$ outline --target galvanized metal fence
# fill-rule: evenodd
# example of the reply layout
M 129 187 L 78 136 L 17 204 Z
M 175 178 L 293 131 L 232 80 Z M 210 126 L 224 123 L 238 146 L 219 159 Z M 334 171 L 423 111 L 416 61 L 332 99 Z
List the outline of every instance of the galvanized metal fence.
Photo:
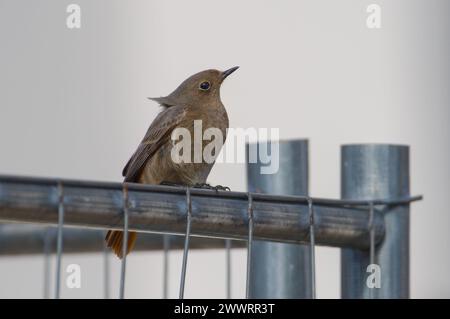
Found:
M 26 225 L 2 225 L 0 229 L 0 254 L 44 253 L 46 260 L 43 297 L 49 297 L 51 243 L 56 240 L 55 298 L 60 298 L 61 276 L 61 259 L 64 252 L 104 251 L 104 296 L 109 299 L 109 253 L 102 244 L 104 231 L 90 232 L 63 226 L 74 226 L 79 228 L 114 229 L 125 231 L 124 253 L 129 230 L 146 233 L 138 243 L 136 249 L 160 249 L 164 251 L 163 298 L 168 296 L 168 258 L 170 249 L 183 248 L 182 270 L 180 276 L 179 297 L 183 299 L 189 250 L 196 248 L 226 248 L 226 296 L 231 298 L 231 248 L 247 246 L 246 298 L 316 298 L 316 278 L 315 245 L 323 245 L 341 248 L 341 297 L 346 298 L 409 298 L 409 206 L 412 201 L 419 200 L 421 196 L 409 197 L 409 146 L 375 144 L 343 146 L 341 152 L 341 200 L 308 197 L 308 142 L 304 140 L 279 142 L 280 166 L 276 174 L 260 174 L 261 162 L 247 164 L 248 192 L 218 192 L 202 189 L 132 184 L 92 182 L 52 179 L 0 176 L 0 220 L 7 221 L 58 225 L 56 231 L 50 228 L 45 232 Z M 378 289 L 367 285 L 367 268 L 376 264 L 382 272 L 382 284 Z M 121 263 L 119 298 L 125 298 L 126 260 L 125 256 Z M 247 153 L 259 148 L 260 144 L 248 144 Z

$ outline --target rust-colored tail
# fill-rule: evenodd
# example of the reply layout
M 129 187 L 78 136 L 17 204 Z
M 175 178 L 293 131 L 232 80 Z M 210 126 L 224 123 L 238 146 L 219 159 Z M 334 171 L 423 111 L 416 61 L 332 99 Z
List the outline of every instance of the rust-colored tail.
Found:
M 122 231 L 115 231 L 109 230 L 106 235 L 105 240 L 107 242 L 107 246 L 112 249 L 117 256 L 121 259 L 122 259 L 123 255 L 123 250 L 122 246 L 123 244 L 124 236 Z M 137 232 L 128 232 L 127 250 L 126 253 L 127 254 L 133 249 L 137 236 Z

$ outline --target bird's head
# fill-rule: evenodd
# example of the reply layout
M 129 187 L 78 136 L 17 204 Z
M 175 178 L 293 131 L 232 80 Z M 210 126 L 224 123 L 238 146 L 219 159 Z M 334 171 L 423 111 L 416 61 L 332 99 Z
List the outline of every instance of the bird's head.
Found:
M 220 102 L 220 88 L 222 83 L 228 76 L 239 68 L 236 66 L 225 71 L 221 71 L 212 69 L 203 71 L 195 74 L 191 76 L 184 81 L 169 95 L 165 97 L 153 98 L 148 98 L 155 101 L 165 107 L 169 107 L 175 105 L 188 105 L 192 106 L 199 105 L 208 105 Z

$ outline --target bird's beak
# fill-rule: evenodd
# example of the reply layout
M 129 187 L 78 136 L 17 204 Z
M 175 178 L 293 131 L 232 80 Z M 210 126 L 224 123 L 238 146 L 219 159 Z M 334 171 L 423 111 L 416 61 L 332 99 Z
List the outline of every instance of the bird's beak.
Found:
M 231 74 L 239 68 L 239 66 L 236 66 L 234 67 L 222 72 L 222 81 Z

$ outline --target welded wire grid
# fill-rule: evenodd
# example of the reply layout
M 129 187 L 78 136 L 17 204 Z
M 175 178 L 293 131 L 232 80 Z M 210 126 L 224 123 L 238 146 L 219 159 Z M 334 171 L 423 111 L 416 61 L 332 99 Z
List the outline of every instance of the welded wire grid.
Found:
M 382 200 L 334 200 L 320 199 L 320 203 L 342 207 L 368 207 L 369 219 L 368 231 L 370 238 L 370 264 L 374 264 L 376 245 L 375 241 L 374 218 L 376 206 L 403 205 L 422 198 L 419 196 L 406 198 Z M 58 199 L 58 214 L 55 283 L 55 299 L 60 298 L 61 280 L 61 271 L 63 248 L 64 208 L 64 184 L 60 180 L 56 186 Z M 128 227 L 129 207 L 128 186 L 125 182 L 122 189 L 123 199 L 123 234 L 120 278 L 119 299 L 125 298 L 126 258 L 129 232 Z M 190 188 L 186 187 L 186 229 L 179 292 L 179 298 L 183 300 L 184 296 L 189 248 L 189 242 L 192 224 L 192 201 Z M 254 197 L 255 193 L 247 192 L 248 205 L 247 209 L 248 223 L 247 256 L 246 277 L 246 289 L 245 294 L 246 298 L 250 298 L 253 235 L 254 231 Z M 309 245 L 311 257 L 311 298 L 316 298 L 315 264 L 314 199 L 308 196 L 297 196 L 298 200 L 308 203 L 309 229 Z M 47 229 L 45 233 L 44 247 L 43 251 L 45 260 L 43 298 L 49 298 L 50 266 L 51 229 Z M 162 294 L 163 298 L 168 298 L 170 235 L 164 235 L 163 248 L 164 253 L 163 264 L 163 285 Z M 225 239 L 226 260 L 226 297 L 231 299 L 231 239 Z M 105 300 L 109 298 L 109 284 L 110 276 L 109 257 L 110 251 L 105 247 L 103 254 L 104 276 L 103 280 L 104 286 L 103 292 Z M 373 289 L 370 289 L 369 297 L 374 298 Z

